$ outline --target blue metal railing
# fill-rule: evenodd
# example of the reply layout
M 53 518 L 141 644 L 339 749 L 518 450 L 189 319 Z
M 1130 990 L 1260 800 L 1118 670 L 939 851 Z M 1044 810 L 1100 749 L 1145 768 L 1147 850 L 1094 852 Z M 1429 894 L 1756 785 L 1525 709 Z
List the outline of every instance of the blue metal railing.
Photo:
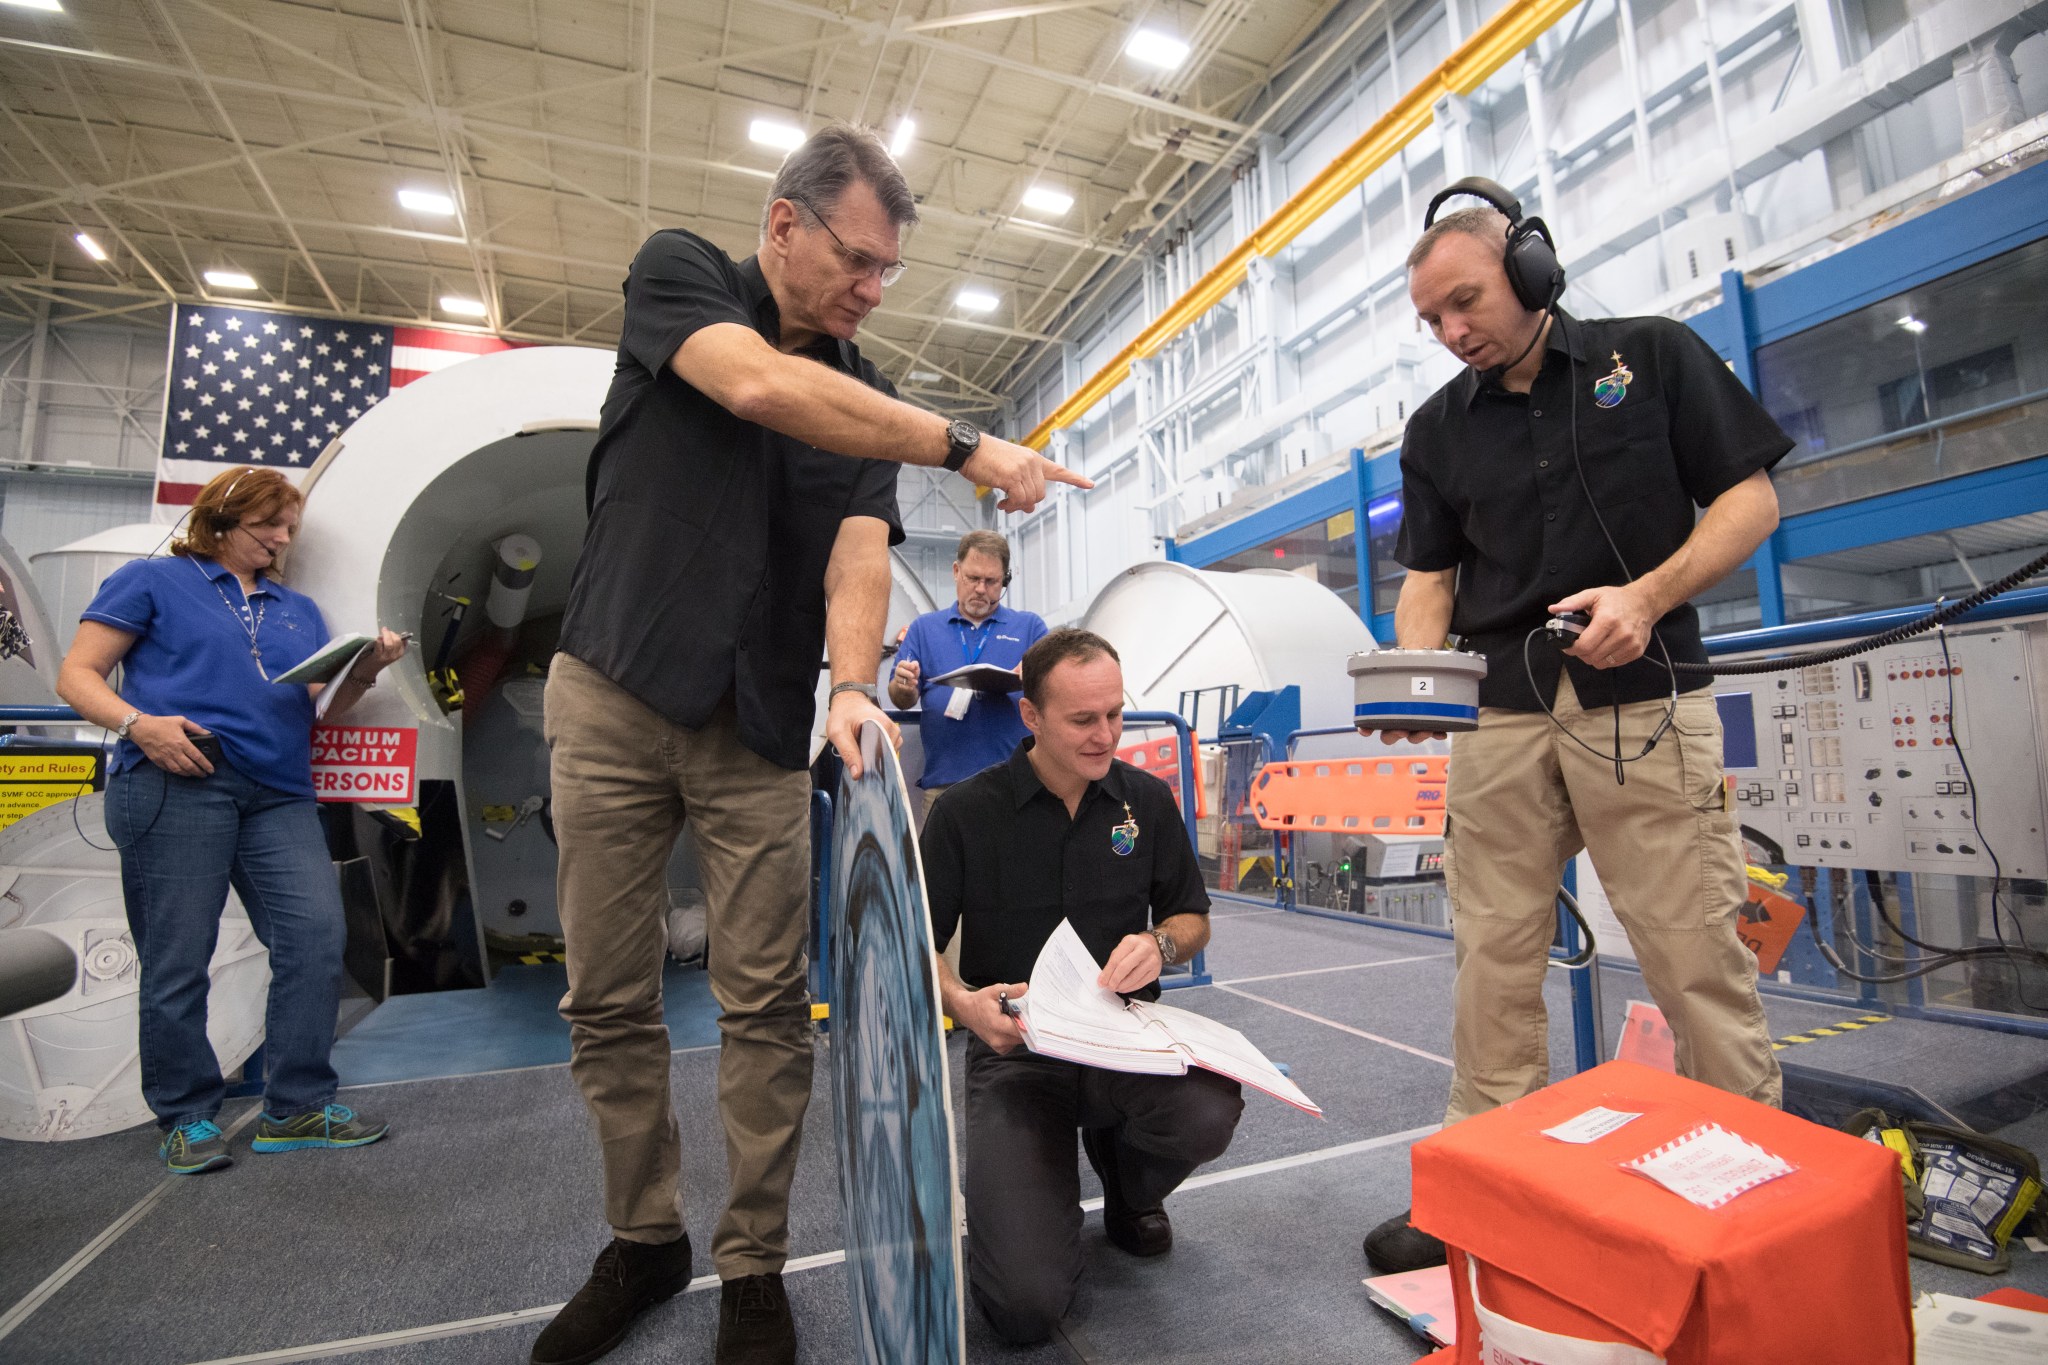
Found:
M 1935 609 L 1935 604 L 1929 603 L 1882 609 L 1848 616 L 1741 631 L 1708 637 L 1703 641 L 1709 656 L 1787 649 L 1841 641 L 1878 634 L 1916 620 Z M 1950 624 L 1973 623 L 2031 615 L 2048 615 L 2048 587 L 2018 588 L 1979 606 Z
M 32 725 L 55 724 L 89 724 L 71 707 L 59 705 L 0 705 L 0 724 L 19 724 Z

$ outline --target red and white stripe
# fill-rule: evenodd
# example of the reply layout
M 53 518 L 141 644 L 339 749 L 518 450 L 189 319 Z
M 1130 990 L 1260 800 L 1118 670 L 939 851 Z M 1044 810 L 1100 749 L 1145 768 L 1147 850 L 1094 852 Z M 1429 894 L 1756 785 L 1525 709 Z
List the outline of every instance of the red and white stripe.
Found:
M 516 348 L 517 344 L 486 334 L 400 326 L 392 330 L 391 386 L 395 390 L 448 366 L 479 356 Z

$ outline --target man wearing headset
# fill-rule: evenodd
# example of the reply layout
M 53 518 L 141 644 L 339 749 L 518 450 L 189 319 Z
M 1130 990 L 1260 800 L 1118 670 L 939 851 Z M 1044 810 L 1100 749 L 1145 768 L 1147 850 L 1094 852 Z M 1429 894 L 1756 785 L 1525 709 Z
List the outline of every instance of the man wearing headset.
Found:
M 924 790 L 926 811 L 946 787 L 1006 760 L 1027 732 L 1012 691 L 950 686 L 931 681 L 960 668 L 977 664 L 1016 672 L 1027 649 L 1048 631 L 1037 614 L 1005 607 L 999 601 L 1010 579 L 1010 549 L 1004 538 L 993 531 L 975 530 L 960 538 L 952 568 L 957 600 L 950 608 L 927 613 L 911 623 L 899 647 L 889 686 L 890 699 L 902 710 L 920 702 L 924 768 L 918 784 Z
M 1674 1031 L 1680 1073 L 1772 1105 L 1782 1086 L 1756 989 L 1756 961 L 1735 935 L 1746 893 L 1743 858 L 1724 796 L 1720 720 L 1704 674 L 1669 667 L 1706 659 L 1691 598 L 1736 570 L 1777 525 L 1777 502 L 1767 472 L 1793 444 L 1705 342 L 1683 324 L 1657 317 L 1579 320 L 1555 306 L 1564 278 L 1546 227 L 1492 181 L 1462 180 L 1437 196 L 1407 262 L 1412 303 L 1435 337 L 1468 367 L 1415 410 L 1401 449 L 1405 509 L 1395 557 L 1408 569 L 1395 614 L 1400 648 L 1439 649 L 1452 631 L 1489 661 L 1478 710 L 1453 741 L 1445 865 L 1457 954 L 1449 1124 L 1543 1087 L 1551 1078 L 1542 990 L 1562 869 L 1583 847 L 1590 852 L 1650 991 Z M 1401 1215 L 1373 1230 L 1365 1254 L 1384 1273 L 1440 1263 L 1444 1247 Z M 1550 615 L 1584 615 L 1584 630 L 1562 650 L 1543 633 Z M 1464 194 L 1490 203 L 1435 217 L 1440 203 Z M 1386 743 L 1442 736 L 1383 731 Z

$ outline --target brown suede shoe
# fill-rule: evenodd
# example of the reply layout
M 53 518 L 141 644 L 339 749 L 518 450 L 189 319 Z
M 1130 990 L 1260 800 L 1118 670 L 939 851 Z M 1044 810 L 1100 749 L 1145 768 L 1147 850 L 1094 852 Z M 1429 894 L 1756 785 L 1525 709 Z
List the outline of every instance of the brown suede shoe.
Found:
M 692 1251 L 686 1235 L 668 1244 L 646 1244 L 615 1238 L 597 1256 L 591 1276 L 535 1340 L 530 1357 L 530 1365 L 588 1365 L 619 1345 L 641 1312 L 682 1292 L 691 1278 Z
M 726 1281 L 721 1285 L 721 1305 L 715 1357 L 716 1365 L 795 1365 L 797 1350 L 796 1332 L 780 1273 L 753 1275 Z

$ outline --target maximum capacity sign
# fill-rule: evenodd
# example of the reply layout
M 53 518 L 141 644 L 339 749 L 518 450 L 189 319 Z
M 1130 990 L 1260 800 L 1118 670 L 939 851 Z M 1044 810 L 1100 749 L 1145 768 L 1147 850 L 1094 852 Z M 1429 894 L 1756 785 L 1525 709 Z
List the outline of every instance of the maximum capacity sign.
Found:
M 416 728 L 325 724 L 314 727 L 312 738 L 312 775 L 317 800 L 402 805 L 414 803 L 418 732 Z

